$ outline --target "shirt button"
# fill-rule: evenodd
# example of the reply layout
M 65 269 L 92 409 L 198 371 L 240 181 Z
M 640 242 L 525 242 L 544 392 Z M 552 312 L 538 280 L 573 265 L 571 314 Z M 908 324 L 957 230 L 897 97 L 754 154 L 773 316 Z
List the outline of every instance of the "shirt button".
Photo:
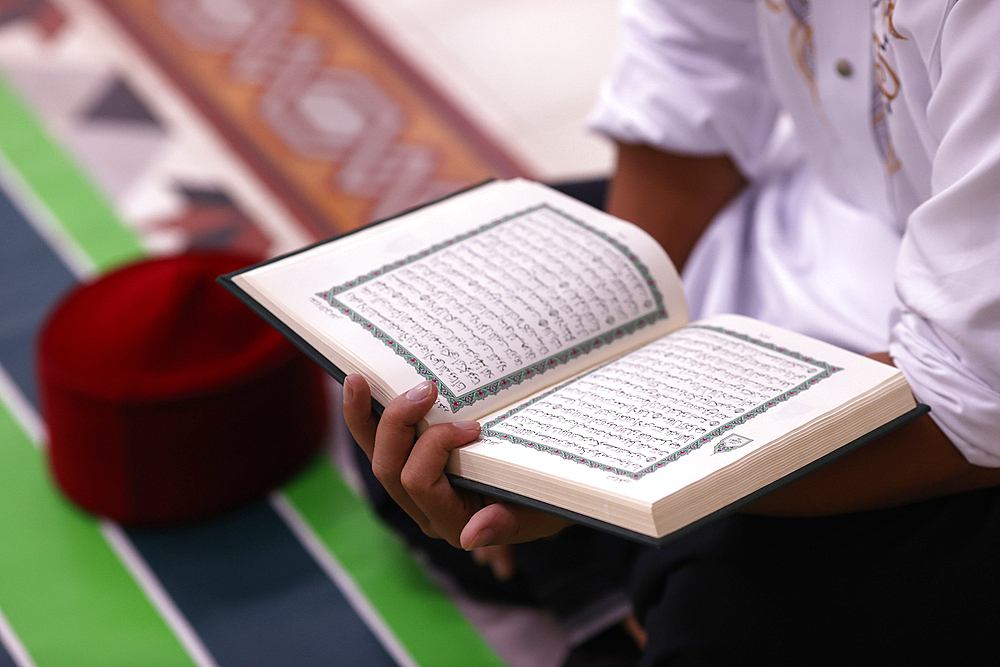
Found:
M 835 64 L 835 71 L 842 77 L 847 78 L 851 76 L 853 72 L 853 67 L 851 63 L 848 59 L 839 59 Z

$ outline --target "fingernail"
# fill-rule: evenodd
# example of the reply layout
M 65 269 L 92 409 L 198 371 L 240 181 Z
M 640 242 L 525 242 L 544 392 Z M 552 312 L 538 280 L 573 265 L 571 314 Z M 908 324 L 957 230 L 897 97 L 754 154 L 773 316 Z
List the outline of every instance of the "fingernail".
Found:
M 425 398 L 431 394 L 432 384 L 430 381 L 424 381 L 407 392 L 406 397 L 410 400 L 416 402 Z
M 473 431 L 477 431 L 481 428 L 479 423 L 475 421 L 463 421 L 461 422 L 453 422 L 453 426 L 464 430 Z
M 349 404 L 353 400 L 355 391 L 352 385 L 349 377 L 345 379 L 343 386 L 343 404 L 345 405 Z
M 471 543 L 467 550 L 477 549 L 484 546 L 489 546 L 495 538 L 495 531 L 491 528 L 487 527 L 479 531 Z

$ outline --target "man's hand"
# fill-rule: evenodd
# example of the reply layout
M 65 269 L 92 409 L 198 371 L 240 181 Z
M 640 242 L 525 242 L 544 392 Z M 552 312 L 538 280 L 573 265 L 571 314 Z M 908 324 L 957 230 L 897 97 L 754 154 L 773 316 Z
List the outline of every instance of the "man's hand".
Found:
M 481 428 L 475 421 L 433 425 L 417 438 L 417 427 L 435 401 L 437 390 L 433 382 L 423 382 L 390 403 L 379 420 L 370 410 L 370 388 L 362 376 L 350 375 L 344 381 L 344 416 L 353 436 L 371 461 L 373 473 L 395 501 L 413 518 L 427 535 L 444 539 L 454 546 L 469 550 L 491 545 L 518 543 L 552 535 L 568 525 L 568 521 L 525 507 L 496 501 L 485 496 L 452 487 L 445 474 L 445 468 L 451 451 L 477 439 Z

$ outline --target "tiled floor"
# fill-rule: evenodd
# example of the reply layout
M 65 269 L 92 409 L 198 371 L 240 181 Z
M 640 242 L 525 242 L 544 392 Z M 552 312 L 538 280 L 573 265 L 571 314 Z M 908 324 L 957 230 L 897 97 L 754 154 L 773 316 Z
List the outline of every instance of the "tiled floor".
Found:
M 586 131 L 585 118 L 596 97 L 600 81 L 611 65 L 618 37 L 616 0 L 349 0 L 353 5 L 438 87 L 473 118 L 487 132 L 506 144 L 539 178 L 553 180 L 590 176 L 607 171 L 612 157 L 607 142 Z

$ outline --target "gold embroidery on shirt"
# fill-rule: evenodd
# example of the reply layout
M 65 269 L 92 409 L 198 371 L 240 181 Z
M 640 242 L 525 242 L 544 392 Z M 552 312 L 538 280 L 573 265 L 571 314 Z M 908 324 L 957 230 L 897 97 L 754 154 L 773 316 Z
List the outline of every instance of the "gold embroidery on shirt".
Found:
M 900 81 L 898 76 L 881 53 L 877 53 L 877 57 L 874 68 L 875 72 L 875 81 L 880 91 L 885 97 L 890 102 L 895 99 L 899 92 L 900 86 Z
M 897 31 L 894 26 L 892 16 L 896 4 L 896 0 L 888 0 L 883 17 L 888 30 L 889 34 L 894 37 L 905 40 L 906 38 Z
M 764 0 L 766 5 L 774 12 L 779 13 L 787 9 L 793 20 L 788 37 L 789 51 L 793 61 L 808 87 L 814 104 L 822 120 L 826 122 L 816 81 L 816 56 L 812 25 L 810 19 L 810 0 L 785 0 L 782 7 L 772 0 Z
M 892 112 L 891 105 L 899 94 L 901 85 L 900 79 L 890 64 L 886 56 L 889 49 L 891 38 L 907 39 L 897 31 L 893 23 L 893 16 L 896 0 L 876 0 L 872 8 L 876 13 L 876 29 L 872 35 L 874 43 L 873 63 L 874 85 L 872 105 L 872 125 L 875 138 L 887 172 L 890 176 L 896 173 L 902 165 L 895 151 L 888 127 L 888 119 Z
M 887 174 L 894 174 L 902 167 L 889 134 L 888 119 L 891 114 L 891 102 L 900 94 L 900 79 L 885 56 L 891 38 L 906 39 L 894 26 L 892 16 L 897 0 L 872 0 L 872 8 L 876 28 L 873 32 L 874 47 L 873 58 L 873 79 L 871 93 L 871 118 L 873 134 L 879 153 L 882 157 Z M 786 9 L 793 20 L 788 36 L 789 52 L 792 60 L 808 87 L 819 117 L 823 122 L 827 122 L 816 82 L 816 54 L 811 21 L 810 0 L 762 0 L 767 8 L 774 13 L 782 13 Z

